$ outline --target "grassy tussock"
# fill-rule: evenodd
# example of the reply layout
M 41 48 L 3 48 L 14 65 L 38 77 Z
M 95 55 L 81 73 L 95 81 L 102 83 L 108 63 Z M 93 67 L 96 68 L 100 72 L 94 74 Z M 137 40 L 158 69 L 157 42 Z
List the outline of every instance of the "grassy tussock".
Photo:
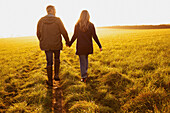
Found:
M 164 89 L 159 89 L 155 91 L 150 92 L 152 91 L 147 91 L 140 94 L 133 99 L 131 99 L 122 107 L 125 111 L 130 112 L 141 112 L 141 113 L 145 112 L 149 112 L 164 111 L 168 111 L 168 105 L 166 104 L 169 100 L 169 96 L 167 96 L 167 94 L 163 91 L 162 90 Z
M 78 112 L 91 113 L 137 112 L 168 112 L 169 108 L 170 94 L 169 90 L 170 81 L 169 77 L 170 73 L 170 43 L 169 45 L 170 37 L 170 29 L 152 30 L 124 30 L 106 29 L 99 28 L 97 32 L 103 47 L 103 51 L 99 52 L 98 46 L 94 43 L 94 54 L 89 56 L 89 68 L 88 70 L 89 76 L 87 84 L 80 82 L 80 78 L 79 58 L 75 54 L 75 42 L 71 48 L 64 47 L 61 53 L 61 63 L 60 74 L 61 80 L 60 84 L 63 90 L 63 95 L 64 101 L 63 105 L 66 111 L 72 113 Z M 44 52 L 39 49 L 37 37 L 26 37 L 22 38 L 18 38 L 0 39 L 0 94 L 0 112 L 42 112 L 47 113 L 51 112 L 52 98 L 52 89 L 48 89 L 45 84 L 46 76 L 46 70 L 44 69 L 46 65 L 45 56 Z

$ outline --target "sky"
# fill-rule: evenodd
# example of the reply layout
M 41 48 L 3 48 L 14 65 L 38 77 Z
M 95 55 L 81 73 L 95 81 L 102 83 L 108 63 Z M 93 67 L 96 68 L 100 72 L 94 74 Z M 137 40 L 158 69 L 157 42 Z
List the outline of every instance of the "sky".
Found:
M 170 24 L 170 0 L 0 0 L 0 38 L 10 37 L 31 36 L 36 36 L 36 31 L 37 23 L 40 18 L 46 15 L 46 7 L 49 5 L 54 5 L 57 11 L 56 16 L 61 18 L 68 33 L 73 32 L 75 23 L 76 23 L 80 15 L 81 11 L 85 9 L 89 11 L 90 15 L 90 21 L 97 27 L 103 26 L 126 25 L 151 25 L 166 24 Z

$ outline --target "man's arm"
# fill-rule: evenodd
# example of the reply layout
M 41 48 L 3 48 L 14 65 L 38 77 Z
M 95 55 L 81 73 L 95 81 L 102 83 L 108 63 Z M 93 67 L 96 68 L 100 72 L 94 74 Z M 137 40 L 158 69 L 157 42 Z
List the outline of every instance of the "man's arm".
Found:
M 60 18 L 59 21 L 59 26 L 61 33 L 63 36 L 66 42 L 66 45 L 69 45 L 69 39 L 68 34 L 65 28 L 63 23 L 62 22 Z
M 40 40 L 41 34 L 40 27 L 41 29 L 42 20 L 41 18 L 38 22 L 37 27 L 37 32 L 36 33 L 39 40 Z

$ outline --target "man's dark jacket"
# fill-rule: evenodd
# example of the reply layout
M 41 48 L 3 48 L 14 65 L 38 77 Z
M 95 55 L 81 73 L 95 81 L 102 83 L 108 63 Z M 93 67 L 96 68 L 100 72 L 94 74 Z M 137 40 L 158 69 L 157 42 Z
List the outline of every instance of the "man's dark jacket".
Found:
M 77 24 L 75 25 L 74 34 L 70 42 L 69 46 L 71 46 L 73 42 L 77 39 L 76 52 L 77 55 L 86 55 L 91 54 L 93 53 L 93 49 L 92 36 L 93 38 L 97 44 L 98 44 L 99 48 L 103 48 L 102 47 L 96 34 L 95 28 L 93 24 L 91 22 L 88 29 L 88 30 L 84 32 L 80 29 L 79 24 Z
M 62 34 L 66 42 L 66 44 L 69 44 L 69 41 L 68 34 L 61 20 L 59 20 L 61 19 L 52 15 L 48 15 L 46 16 L 41 18 L 38 23 L 37 28 L 37 36 L 40 42 L 40 46 L 41 50 L 62 50 L 63 46 L 62 42 L 62 38 L 61 36 Z

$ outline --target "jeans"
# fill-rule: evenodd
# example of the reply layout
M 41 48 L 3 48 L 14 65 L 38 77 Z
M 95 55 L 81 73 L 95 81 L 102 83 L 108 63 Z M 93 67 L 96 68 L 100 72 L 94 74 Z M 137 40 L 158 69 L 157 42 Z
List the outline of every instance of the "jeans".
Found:
M 53 64 L 53 54 L 54 52 L 54 57 L 56 60 L 60 60 L 60 50 L 48 50 L 50 51 L 45 51 L 47 63 L 47 66 L 52 66 Z
M 81 78 L 87 78 L 88 62 L 88 55 L 79 55 L 80 65 L 81 74 Z

